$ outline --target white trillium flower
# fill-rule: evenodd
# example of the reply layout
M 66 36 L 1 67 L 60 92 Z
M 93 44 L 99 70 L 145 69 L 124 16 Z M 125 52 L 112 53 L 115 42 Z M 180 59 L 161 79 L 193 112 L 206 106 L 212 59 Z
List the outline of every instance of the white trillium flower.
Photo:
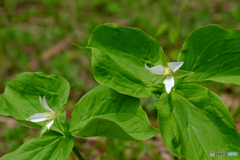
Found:
M 48 105 L 46 101 L 45 96 L 43 98 L 43 106 L 49 111 L 51 112 L 40 113 L 34 114 L 36 115 L 31 116 L 25 120 L 28 120 L 32 122 L 39 122 L 49 120 L 53 120 L 46 125 L 48 129 L 49 130 L 51 126 L 54 122 L 55 117 L 56 119 L 56 114 Z
M 154 74 L 161 75 L 163 75 L 163 77 L 166 77 L 164 81 L 162 82 L 165 84 L 166 92 L 169 94 L 171 90 L 172 87 L 174 87 L 174 78 L 173 73 L 174 73 L 182 66 L 184 62 L 171 62 L 166 64 L 169 66 L 163 67 L 162 65 L 158 65 L 151 68 L 147 68 L 149 67 L 147 65 L 145 61 L 145 66 L 149 71 L 150 72 Z

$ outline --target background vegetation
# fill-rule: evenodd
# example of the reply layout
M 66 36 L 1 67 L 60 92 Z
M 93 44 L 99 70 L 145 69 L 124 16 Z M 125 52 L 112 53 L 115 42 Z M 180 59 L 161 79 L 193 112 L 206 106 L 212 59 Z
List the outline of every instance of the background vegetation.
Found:
M 193 0 L 189 1 L 177 0 L 141 0 L 137 1 L 129 0 L 41 0 L 0 0 L 0 93 L 3 93 L 6 83 L 16 75 L 22 72 L 34 72 L 38 71 L 61 76 L 68 80 L 71 85 L 71 91 L 67 108 L 67 116 L 69 119 L 75 103 L 89 90 L 96 86 L 97 82 L 94 80 L 91 68 L 91 57 L 72 44 L 76 43 L 80 45 L 85 46 L 92 30 L 98 25 L 111 22 L 124 26 L 138 27 L 156 39 L 163 48 L 165 52 L 173 61 L 177 60 L 177 56 L 187 36 L 194 30 L 200 27 L 210 24 L 218 24 L 227 29 L 240 29 L 240 1 L 236 0 Z M 110 159 L 129 160 L 137 160 L 144 159 L 149 160 L 168 159 L 172 158 L 171 152 L 165 147 L 160 135 L 158 135 L 153 138 L 144 142 L 129 142 L 106 138 L 76 138 L 77 146 L 84 157 L 88 160 L 106 160 Z M 18 123 L 11 117 L 0 117 L 0 157 L 5 154 L 15 150 L 24 142 L 39 135 L 39 131 L 22 125 Z M 240 87 L 230 84 L 221 84 L 215 83 L 208 86 L 222 98 L 232 114 L 240 133 Z M 155 99 L 142 99 L 143 106 L 149 116 L 151 123 L 157 127 L 156 112 L 151 107 Z M 72 152 L 70 159 L 75 159 L 75 155 Z

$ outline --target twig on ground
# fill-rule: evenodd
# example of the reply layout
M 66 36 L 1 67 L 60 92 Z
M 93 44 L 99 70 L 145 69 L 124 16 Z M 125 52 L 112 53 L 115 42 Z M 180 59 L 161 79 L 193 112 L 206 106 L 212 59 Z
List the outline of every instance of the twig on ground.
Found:
M 71 35 L 70 37 L 68 37 L 61 41 L 55 45 L 53 46 L 49 49 L 43 53 L 42 54 L 40 58 L 41 63 L 42 62 L 45 62 L 51 58 L 52 57 L 57 55 L 68 47 L 73 43 L 73 39 Z

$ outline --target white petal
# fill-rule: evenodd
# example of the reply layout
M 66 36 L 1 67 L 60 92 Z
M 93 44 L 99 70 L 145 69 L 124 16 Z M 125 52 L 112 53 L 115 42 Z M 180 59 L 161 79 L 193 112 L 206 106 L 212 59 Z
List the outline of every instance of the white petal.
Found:
M 154 73 L 152 74 L 163 75 L 165 71 L 165 69 L 162 65 L 158 65 L 151 68 L 148 68 L 147 64 L 146 66 L 146 61 L 145 64 L 145 68 L 149 70 L 149 72 Z
M 46 109 L 51 112 L 54 113 L 54 112 L 48 105 L 46 101 L 45 95 L 43 98 L 43 104 Z
M 173 72 L 177 71 L 183 64 L 185 62 L 169 62 L 171 63 L 167 63 L 170 68 Z
M 50 119 L 45 116 L 49 114 L 47 113 L 38 113 L 34 115 L 29 117 L 30 118 L 25 119 L 33 122 L 39 122 L 44 121 Z
M 51 126 L 54 122 L 54 118 L 51 122 L 46 125 L 48 129 L 49 130 Z
M 171 76 L 167 78 L 162 82 L 165 84 L 166 92 L 169 94 L 171 90 L 172 87 L 174 87 L 174 78 L 175 77 Z

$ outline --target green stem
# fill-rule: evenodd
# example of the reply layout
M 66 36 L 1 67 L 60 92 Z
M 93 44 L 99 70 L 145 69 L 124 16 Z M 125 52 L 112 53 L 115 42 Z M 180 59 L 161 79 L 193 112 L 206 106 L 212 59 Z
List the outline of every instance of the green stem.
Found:
M 179 32 L 180 24 L 182 16 L 183 10 L 187 7 L 188 1 L 189 0 L 184 0 L 183 4 L 181 6 L 177 16 L 177 23 L 176 27 L 178 32 Z
M 178 160 L 178 157 L 174 156 L 174 160 Z
M 176 49 L 178 49 L 178 42 L 179 38 L 180 24 L 182 16 L 183 11 L 187 6 L 189 0 L 184 0 L 183 4 L 181 6 L 177 16 L 176 28 L 177 32 L 177 38 L 175 44 Z
M 75 146 L 73 148 L 74 153 L 75 153 L 79 160 L 84 160 L 84 159 L 79 152 Z

